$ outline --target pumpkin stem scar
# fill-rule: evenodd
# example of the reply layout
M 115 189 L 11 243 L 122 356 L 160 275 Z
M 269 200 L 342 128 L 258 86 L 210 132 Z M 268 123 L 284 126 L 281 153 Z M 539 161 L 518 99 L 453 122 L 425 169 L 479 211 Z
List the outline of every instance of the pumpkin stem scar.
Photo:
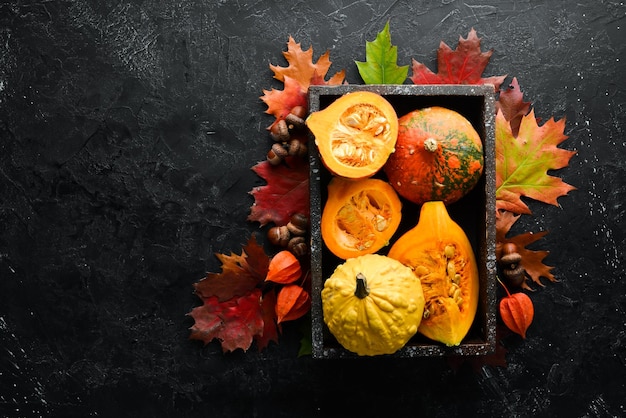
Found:
M 437 140 L 431 137 L 430 137 L 425 140 L 424 141 L 424 147 L 427 151 L 431 152 L 435 152 L 436 151 L 438 147 L 438 143 Z

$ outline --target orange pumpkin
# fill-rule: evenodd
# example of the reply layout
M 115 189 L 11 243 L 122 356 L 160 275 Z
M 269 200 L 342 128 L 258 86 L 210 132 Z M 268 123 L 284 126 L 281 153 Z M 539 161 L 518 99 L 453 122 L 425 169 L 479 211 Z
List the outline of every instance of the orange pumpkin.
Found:
M 412 268 L 415 274 L 421 281 L 425 302 L 424 314 L 418 332 L 433 340 L 441 342 L 449 346 L 458 346 L 471 328 L 477 309 L 479 282 L 479 275 L 476 260 L 470 243 L 465 233 L 459 225 L 451 219 L 442 201 L 425 202 L 421 209 L 418 224 L 399 238 L 391 247 L 388 256 L 395 259 Z
M 389 158 L 384 168 L 389 181 L 400 195 L 412 202 L 419 204 L 432 200 L 442 200 L 447 204 L 455 202 L 465 195 L 476 185 L 482 174 L 484 162 L 482 141 L 479 135 L 467 119 L 455 111 L 441 107 L 431 107 L 410 112 L 399 119 L 399 131 L 395 151 Z
M 313 135 L 323 163 L 332 174 L 348 178 L 358 179 L 370 177 L 383 167 L 389 156 L 394 151 L 398 130 L 398 121 L 396 113 L 391 104 L 379 94 L 367 91 L 356 91 L 341 96 L 324 109 L 311 113 L 306 120 L 306 124 Z
M 321 221 L 321 234 L 326 247 L 339 258 L 345 259 L 375 252 L 387 245 L 400 224 L 402 204 L 393 187 L 381 179 L 370 178 L 359 180 L 349 180 L 339 177 L 334 177 L 328 184 L 328 197 L 323 209 Z

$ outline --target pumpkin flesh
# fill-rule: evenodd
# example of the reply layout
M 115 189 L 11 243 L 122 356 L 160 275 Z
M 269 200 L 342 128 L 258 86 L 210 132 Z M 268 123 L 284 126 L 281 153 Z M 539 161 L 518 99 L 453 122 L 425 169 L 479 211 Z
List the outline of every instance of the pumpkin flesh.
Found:
M 392 105 L 380 95 L 367 91 L 356 91 L 341 96 L 324 109 L 311 113 L 306 120 L 307 126 L 313 135 L 323 163 L 332 174 L 348 178 L 358 179 L 370 177 L 381 169 L 394 149 L 397 138 L 398 128 L 398 122 L 397 115 Z
M 335 255 L 341 259 L 345 259 L 375 252 L 386 246 L 400 224 L 402 204 L 393 187 L 383 180 L 370 178 L 359 180 L 349 180 L 339 177 L 333 177 L 328 186 L 328 196 L 322 213 L 321 224 L 321 234 L 326 247 Z
M 441 342 L 448 346 L 456 346 L 460 344 L 472 326 L 478 305 L 479 278 L 477 264 L 470 242 L 461 227 L 451 219 L 442 200 L 423 203 L 418 224 L 399 238 L 391 247 L 388 256 L 397 260 L 410 267 L 420 280 L 425 299 L 424 317 L 420 325 L 418 332 L 433 340 Z
M 476 185 L 482 174 L 484 162 L 482 142 L 479 135 L 468 120 L 457 112 L 441 107 L 431 107 L 410 112 L 399 119 L 399 129 L 395 152 L 390 157 L 383 168 L 390 182 L 400 195 L 413 202 L 419 204 L 433 200 L 442 200 L 447 204 L 455 202 L 464 196 Z

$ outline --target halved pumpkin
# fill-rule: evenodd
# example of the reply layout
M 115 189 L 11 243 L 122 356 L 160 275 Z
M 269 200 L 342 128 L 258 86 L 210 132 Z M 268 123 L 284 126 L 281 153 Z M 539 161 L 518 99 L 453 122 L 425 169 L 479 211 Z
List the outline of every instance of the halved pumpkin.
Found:
M 328 197 L 322 213 L 321 224 L 321 233 L 324 243 L 331 252 L 341 259 L 345 259 L 375 252 L 387 245 L 400 224 L 402 204 L 396 192 L 390 184 L 380 179 L 372 178 L 357 180 L 350 180 L 335 176 L 328 184 Z
M 479 291 L 479 275 L 475 256 L 470 242 L 462 228 L 449 216 L 446 207 L 442 201 L 431 201 L 423 204 L 417 225 L 397 239 L 387 255 L 412 268 L 416 276 L 420 279 L 425 300 L 424 317 L 417 332 L 433 340 L 441 342 L 448 346 L 456 346 L 460 344 L 472 326 L 477 310 Z
M 341 96 L 324 109 L 311 113 L 306 120 L 306 124 L 313 135 L 323 163 L 332 174 L 343 177 L 357 179 L 370 177 L 380 169 L 394 150 L 398 132 L 398 118 L 393 106 L 384 98 L 380 95 L 369 91 L 356 91 Z

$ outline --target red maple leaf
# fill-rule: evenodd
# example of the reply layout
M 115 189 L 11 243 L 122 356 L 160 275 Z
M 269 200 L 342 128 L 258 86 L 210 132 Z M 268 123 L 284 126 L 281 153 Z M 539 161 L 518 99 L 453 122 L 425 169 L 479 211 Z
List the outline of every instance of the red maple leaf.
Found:
M 270 341 L 277 341 L 278 337 L 277 323 L 275 311 L 276 300 L 275 289 L 264 290 L 262 285 L 268 272 L 270 259 L 258 243 L 253 235 L 242 249 L 241 255 L 231 253 L 230 255 L 215 254 L 222 263 L 222 273 L 208 273 L 206 277 L 194 284 L 195 291 L 204 304 L 195 308 L 188 314 L 196 321 L 191 328 L 190 338 L 202 340 L 206 344 L 215 339 L 219 340 L 224 351 L 231 351 L 240 348 L 246 351 L 255 339 L 260 350 L 268 345 Z
M 480 46 L 480 40 L 477 36 L 476 31 L 472 28 L 467 38 L 460 37 L 456 50 L 452 50 L 449 46 L 442 41 L 437 52 L 438 72 L 434 73 L 423 64 L 413 59 L 412 64 L 412 75 L 409 77 L 414 84 L 493 84 L 496 91 L 507 76 L 498 76 L 482 78 L 483 73 L 490 60 L 493 51 L 482 52 Z
M 252 168 L 254 172 L 267 181 L 267 185 L 254 188 L 250 193 L 254 196 L 255 202 L 251 208 L 251 212 L 248 217 L 248 221 L 257 221 L 263 226 L 271 222 L 277 225 L 286 225 L 293 214 L 299 213 L 309 217 L 309 166 L 307 160 L 299 158 L 287 158 L 285 164 L 274 166 L 267 161 L 260 162 Z
M 201 340 L 206 344 L 215 339 L 219 339 L 224 352 L 233 351 L 240 348 L 246 351 L 251 345 L 255 336 L 263 335 L 264 325 L 262 308 L 260 303 L 261 295 L 260 289 L 253 289 L 248 294 L 222 302 L 216 297 L 203 298 L 204 304 L 193 309 L 189 315 L 194 318 L 195 323 L 191 328 L 190 338 Z

